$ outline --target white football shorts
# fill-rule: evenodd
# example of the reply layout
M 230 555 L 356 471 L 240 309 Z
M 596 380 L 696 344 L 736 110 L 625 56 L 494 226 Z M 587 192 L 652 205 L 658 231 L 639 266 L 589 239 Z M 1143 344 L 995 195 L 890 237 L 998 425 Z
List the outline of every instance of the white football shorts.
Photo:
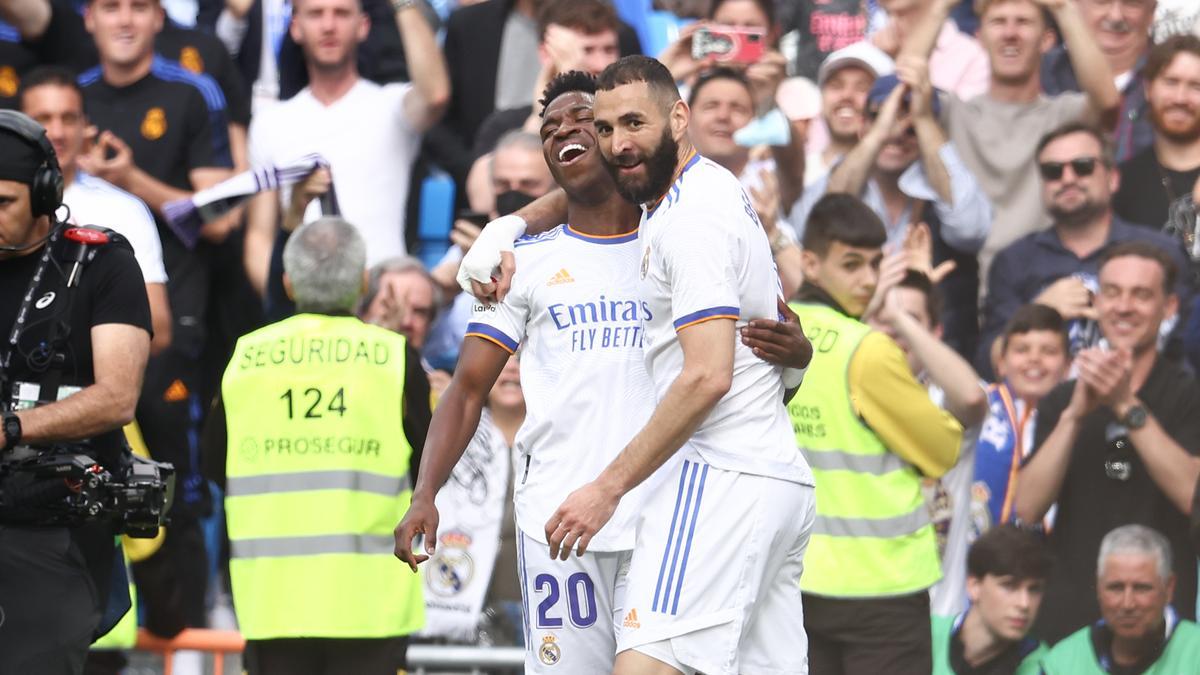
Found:
M 814 487 L 768 477 L 717 469 L 690 452 L 674 480 L 664 480 L 639 519 L 636 543 L 628 575 L 625 598 L 626 610 L 618 640 L 618 652 L 635 649 L 687 673 L 698 671 L 711 675 L 807 674 L 807 643 L 799 582 L 803 566 L 803 557 L 815 517 Z

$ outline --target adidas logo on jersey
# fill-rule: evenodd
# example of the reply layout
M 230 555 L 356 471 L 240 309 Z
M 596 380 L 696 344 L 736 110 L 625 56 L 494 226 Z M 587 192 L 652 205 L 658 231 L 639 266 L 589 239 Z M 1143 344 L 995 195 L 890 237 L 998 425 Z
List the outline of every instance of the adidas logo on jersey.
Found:
M 623 624 L 624 628 L 636 629 L 640 628 L 640 623 L 638 619 L 636 608 L 630 610 L 624 619 Z
M 551 278 L 546 284 L 548 287 L 568 283 L 572 283 L 575 281 L 566 269 L 562 268 L 554 275 Z

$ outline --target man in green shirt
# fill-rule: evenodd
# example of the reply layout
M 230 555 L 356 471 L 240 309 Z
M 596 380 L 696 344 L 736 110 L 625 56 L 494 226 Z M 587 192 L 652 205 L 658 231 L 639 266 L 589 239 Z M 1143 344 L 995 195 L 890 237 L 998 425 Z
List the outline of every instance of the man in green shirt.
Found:
M 968 573 L 966 587 L 971 605 L 965 613 L 954 616 L 932 616 L 933 675 L 1037 675 L 1042 658 L 1048 650 L 1044 644 L 1028 636 L 1038 611 L 1051 562 L 1049 554 L 1039 536 L 1011 525 L 1002 525 L 988 530 L 972 546 L 968 555 Z
M 1170 675 L 1200 672 L 1200 626 L 1188 620 L 1179 620 L 1170 604 L 1175 586 L 1170 544 L 1163 535 L 1148 527 L 1132 524 L 1111 530 L 1101 542 L 1097 568 L 1097 590 L 1102 619 L 1073 633 L 1055 646 L 1042 663 L 1046 675 L 1086 675 L 1108 673 L 1127 675 Z M 1193 602 L 1192 597 L 1180 602 Z

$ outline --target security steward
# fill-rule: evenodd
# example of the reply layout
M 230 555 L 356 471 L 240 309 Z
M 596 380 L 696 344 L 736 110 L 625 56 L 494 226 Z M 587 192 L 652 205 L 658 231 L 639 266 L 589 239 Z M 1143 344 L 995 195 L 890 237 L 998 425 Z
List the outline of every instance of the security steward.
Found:
M 310 675 L 341 673 L 393 675 L 404 666 L 407 637 L 424 624 L 424 605 L 419 576 L 410 575 L 392 555 L 392 529 L 409 507 L 412 482 L 430 416 L 428 383 L 416 354 L 401 335 L 361 321 L 353 315 L 366 285 L 365 243 L 353 226 L 340 218 L 326 217 L 302 226 L 291 235 L 283 251 L 284 285 L 300 313 L 242 337 L 226 370 L 214 422 L 223 418 L 226 437 L 225 476 L 212 477 L 224 483 L 233 599 L 240 629 L 248 641 L 245 662 L 248 674 Z M 213 423 L 204 439 L 207 452 L 215 448 Z
M 0 463 L 26 457 L 56 443 L 81 441 L 95 461 L 107 467 L 121 463 L 124 449 L 120 428 L 133 418 L 150 346 L 151 321 L 143 279 L 131 248 L 112 231 L 66 229 L 56 215 L 61 203 L 62 179 L 56 157 L 43 128 L 21 113 L 0 110 L 0 366 L 0 428 Z M 110 521 L 98 520 L 70 528 L 5 522 L 4 506 L 0 506 L 0 675 L 81 674 L 89 643 L 118 620 L 128 604 L 122 573 L 113 568 L 122 561 Z M 122 610 L 106 612 L 110 601 Z
M 817 513 L 801 579 L 811 672 L 831 675 L 878 672 L 900 675 L 927 675 L 932 671 L 929 588 L 942 576 L 936 540 L 920 488 L 922 476 L 939 477 L 955 464 L 963 430 L 951 415 L 934 405 L 911 371 L 900 347 L 887 335 L 874 330 L 860 320 L 876 290 L 887 233 L 877 215 L 854 196 L 829 193 L 814 206 L 805 229 L 802 258 L 805 281 L 793 306 L 815 351 L 803 385 L 788 407 L 798 444 L 812 468 L 817 485 Z

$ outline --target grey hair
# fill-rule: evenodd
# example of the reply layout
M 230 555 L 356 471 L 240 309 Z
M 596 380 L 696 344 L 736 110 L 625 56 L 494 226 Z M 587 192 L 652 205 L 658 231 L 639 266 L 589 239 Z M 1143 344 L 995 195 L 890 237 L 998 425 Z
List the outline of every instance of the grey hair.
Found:
M 522 149 L 540 155 L 543 151 L 542 141 L 537 134 L 519 129 L 515 129 L 505 133 L 501 136 L 492 152 L 492 159 L 489 163 L 489 176 L 494 179 L 494 158 L 501 152 L 511 148 Z
M 388 274 L 398 274 L 413 273 L 424 277 L 433 289 L 433 315 L 431 319 L 435 318 L 444 301 L 442 289 L 422 262 L 418 258 L 406 255 L 389 258 L 378 263 L 371 267 L 368 273 L 367 291 L 359 307 L 359 315 L 363 314 L 379 293 L 383 277 Z
M 340 217 L 327 216 L 303 225 L 293 232 L 286 244 L 283 253 L 283 267 L 290 281 L 295 302 L 299 310 L 322 313 L 335 312 L 351 312 L 356 308 L 362 289 L 363 274 L 366 264 L 366 244 L 355 227 Z
M 1116 528 L 1106 534 L 1101 543 L 1097 563 L 1097 577 L 1102 575 L 1105 562 L 1110 556 L 1117 554 L 1136 554 L 1153 556 L 1156 560 L 1157 571 L 1161 580 L 1165 581 L 1172 575 L 1172 558 L 1171 545 L 1165 536 L 1153 529 L 1142 525 L 1131 524 Z

